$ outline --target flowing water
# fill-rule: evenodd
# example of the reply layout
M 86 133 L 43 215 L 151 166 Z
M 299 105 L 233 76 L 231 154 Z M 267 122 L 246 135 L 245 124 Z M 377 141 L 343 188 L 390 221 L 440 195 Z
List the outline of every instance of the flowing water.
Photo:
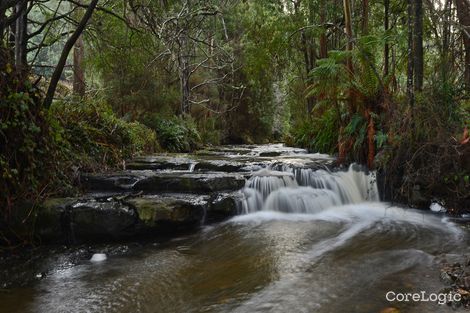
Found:
M 7 289 L 0 293 L 0 312 L 322 312 L 329 313 L 380 312 L 383 308 L 396 307 L 402 312 L 452 312 L 448 306 L 429 302 L 388 302 L 385 297 L 387 291 L 437 293 L 444 287 L 439 278 L 439 261 L 467 251 L 468 241 L 465 231 L 440 216 L 390 205 L 379 201 L 374 173 L 367 173 L 355 167 L 332 173 L 325 169 L 298 167 L 287 161 L 272 163 L 252 173 L 241 191 L 240 214 L 225 222 L 204 226 L 198 232 L 161 242 L 125 245 L 124 253 L 111 253 L 104 262 L 91 262 L 84 258 L 69 263 L 71 251 L 51 252 L 46 261 L 51 269 L 40 279 L 32 283 Z

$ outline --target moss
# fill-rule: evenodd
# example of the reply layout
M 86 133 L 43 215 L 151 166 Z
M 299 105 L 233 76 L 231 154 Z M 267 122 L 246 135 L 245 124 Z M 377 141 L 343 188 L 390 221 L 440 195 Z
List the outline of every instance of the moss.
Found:
M 173 208 L 170 204 L 160 200 L 154 199 L 137 198 L 128 201 L 136 210 L 138 214 L 140 221 L 149 226 L 154 226 L 159 221 L 165 220 L 169 221 L 173 219 Z

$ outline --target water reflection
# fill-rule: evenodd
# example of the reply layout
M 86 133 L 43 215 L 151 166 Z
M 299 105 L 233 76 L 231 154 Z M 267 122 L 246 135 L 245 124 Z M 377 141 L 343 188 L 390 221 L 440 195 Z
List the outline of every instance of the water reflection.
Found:
M 435 260 L 436 254 L 463 249 L 457 242 L 462 242 L 462 230 L 435 217 L 412 211 L 403 212 L 399 209 L 388 209 L 385 205 L 377 203 L 335 208 L 311 215 L 262 212 L 236 218 L 231 221 L 206 228 L 198 233 L 156 246 L 149 244 L 120 256 L 111 256 L 104 262 L 92 263 L 85 259 L 77 265 L 52 271 L 42 280 L 29 287 L 12 289 L 7 293 L 0 293 L 1 312 L 338 312 L 377 312 L 390 305 L 385 299 L 385 291 L 410 292 L 423 290 L 436 293 L 441 287 Z M 403 303 L 393 305 L 407 312 L 449 312 L 450 308 L 430 303 Z

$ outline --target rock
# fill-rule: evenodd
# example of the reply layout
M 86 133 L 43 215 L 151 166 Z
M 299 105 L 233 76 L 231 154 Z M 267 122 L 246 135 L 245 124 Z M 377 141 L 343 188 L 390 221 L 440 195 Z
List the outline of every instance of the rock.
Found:
M 243 162 L 239 162 L 230 160 L 203 160 L 195 163 L 195 171 L 207 171 L 230 172 L 235 172 L 242 171 L 247 167 L 247 163 Z
M 97 253 L 93 254 L 93 255 L 90 260 L 92 262 L 101 262 L 106 260 L 107 258 L 106 254 L 102 253 Z
M 262 152 L 258 155 L 261 157 L 276 157 L 281 155 L 283 154 L 279 151 L 269 151 L 265 152 Z
M 172 233 L 200 226 L 203 222 L 206 212 L 208 204 L 207 199 L 210 198 L 206 196 L 182 195 L 152 195 L 129 199 L 125 202 L 135 209 L 138 218 L 138 222 L 135 226 L 135 230 L 139 235 L 143 235 L 151 233 Z
M 204 217 L 207 201 L 202 197 L 190 200 L 186 200 L 181 198 L 165 196 L 147 196 L 126 200 L 126 202 L 136 210 L 140 225 L 138 226 L 140 229 L 145 231 L 156 230 L 163 224 L 171 224 L 176 226 L 183 225 L 199 225 Z
M 130 161 L 126 162 L 126 168 L 133 170 L 188 170 L 191 164 L 195 163 L 196 161 L 192 159 L 187 157 L 189 155 L 180 155 L 170 154 L 168 155 L 144 156 L 136 158 Z
M 454 282 L 453 278 L 447 273 L 448 272 L 442 271 L 440 275 L 441 280 L 446 284 L 452 284 Z
M 94 174 L 86 173 L 82 174 L 80 179 L 80 183 L 86 190 L 99 191 L 125 191 L 132 190 L 133 186 L 139 181 L 147 177 L 152 175 L 152 171 L 125 171 L 119 172 L 98 174 Z
M 222 220 L 237 214 L 237 201 L 242 196 L 238 192 L 207 195 L 183 194 L 134 195 L 118 198 L 114 197 L 92 198 L 64 198 L 50 199 L 43 203 L 38 211 L 38 215 L 36 224 L 37 234 L 45 241 L 75 243 L 103 241 L 128 238 L 145 235 L 151 233 L 169 233 L 199 226 L 206 220 L 210 222 Z
M 418 208 L 422 208 L 426 209 L 430 207 L 430 200 L 425 197 L 422 193 L 421 191 L 421 187 L 419 184 L 415 184 L 417 185 L 414 185 L 411 191 L 410 202 L 411 205 Z
M 438 203 L 436 202 L 432 202 L 434 203 L 431 203 L 430 207 L 429 207 L 431 211 L 439 213 L 440 212 L 444 213 L 448 210 L 447 209 Z
M 66 208 L 79 200 L 76 198 L 51 198 L 41 204 L 36 211 L 36 215 L 35 226 L 36 234 L 40 237 L 42 241 L 60 241 L 64 240 L 64 221 Z
M 207 212 L 207 222 L 211 222 L 220 221 L 227 218 L 231 217 L 239 213 L 238 203 L 242 200 L 243 196 L 241 192 L 235 192 L 231 193 L 223 193 L 215 195 L 211 198 L 209 208 Z
M 134 190 L 142 190 L 148 192 L 171 192 L 200 193 L 208 193 L 222 191 L 232 191 L 241 189 L 245 183 L 245 177 L 237 173 L 159 173 L 148 177 L 137 182 L 134 187 Z
M 181 192 L 188 193 L 208 193 L 220 191 L 232 191 L 237 190 L 243 187 L 245 183 L 245 177 L 238 173 L 222 173 L 218 172 L 200 173 L 160 172 L 156 172 L 148 171 L 127 171 L 115 173 L 101 174 L 89 174 L 83 175 L 82 184 L 86 189 L 96 192 L 99 191 L 144 191 L 150 193 L 167 193 L 172 192 L 177 193 Z
M 470 291 L 470 276 L 466 276 L 469 274 L 465 273 L 461 275 L 466 275 L 464 276 L 460 276 L 457 281 L 457 284 L 463 288 L 469 289 Z
M 72 242 L 88 241 L 89 240 L 97 241 L 109 239 L 115 239 L 128 237 L 134 235 L 133 225 L 136 223 L 137 217 L 133 209 L 128 206 L 117 201 L 101 202 L 94 200 L 84 200 L 76 203 L 69 208 L 66 213 L 66 218 L 69 225 L 69 235 Z

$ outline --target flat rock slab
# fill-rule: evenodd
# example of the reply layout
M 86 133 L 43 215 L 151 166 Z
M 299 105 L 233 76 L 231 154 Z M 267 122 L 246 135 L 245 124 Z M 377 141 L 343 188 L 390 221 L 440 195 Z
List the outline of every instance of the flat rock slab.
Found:
M 197 194 L 224 191 L 234 191 L 243 187 L 245 183 L 245 177 L 238 173 L 223 173 L 219 172 L 197 173 L 171 172 L 139 171 L 126 171 L 102 174 L 83 174 L 81 178 L 81 184 L 86 190 L 95 192 L 100 191 L 142 191 L 150 193 L 163 193 L 174 192 L 193 193 Z
M 186 198 L 174 196 L 159 196 L 151 195 L 153 196 L 135 197 L 137 198 L 126 199 L 124 202 L 132 207 L 135 211 L 138 217 L 139 223 L 138 227 L 142 229 L 158 227 L 160 223 L 189 224 L 194 224 L 202 222 L 206 209 L 208 203 L 206 197 L 202 196 L 195 196 Z
M 163 171 L 167 170 L 193 172 L 193 171 L 204 172 L 211 172 L 215 171 L 222 172 L 245 172 L 259 169 L 271 163 L 269 159 L 257 157 L 243 157 L 204 155 L 188 155 L 183 156 L 179 155 L 153 155 L 136 158 L 126 162 L 126 168 L 130 170 L 150 170 Z
M 195 159 L 191 158 L 189 154 L 165 154 L 163 155 L 154 155 L 144 156 L 138 157 L 126 162 L 126 168 L 132 170 L 190 170 L 191 166 L 197 162 Z
M 65 242 L 74 243 L 103 241 L 130 238 L 151 234 L 172 233 L 197 227 L 206 222 L 213 222 L 225 219 L 238 213 L 238 202 L 242 195 L 238 192 L 207 195 L 179 194 L 145 195 L 114 196 L 98 198 L 62 198 L 50 199 L 43 203 L 35 213 L 37 234 L 46 242 Z
M 302 154 L 298 153 L 284 154 L 279 151 L 265 151 L 252 155 L 240 154 L 226 154 L 222 155 L 200 154 L 200 152 L 194 154 L 176 155 L 156 155 L 144 156 L 128 161 L 126 167 L 130 170 L 179 171 L 188 172 L 248 172 L 257 170 L 278 164 L 284 164 L 302 168 L 311 167 L 317 167 L 321 165 L 331 166 L 336 159 L 324 154 Z

